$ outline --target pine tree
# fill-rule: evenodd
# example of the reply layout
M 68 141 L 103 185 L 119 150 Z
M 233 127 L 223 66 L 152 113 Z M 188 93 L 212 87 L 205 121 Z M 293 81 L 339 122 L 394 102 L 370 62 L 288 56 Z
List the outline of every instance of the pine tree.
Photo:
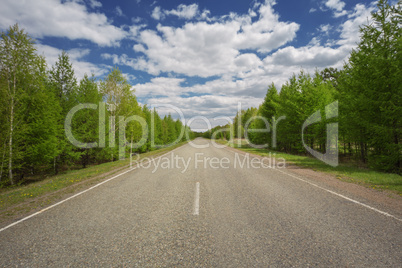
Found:
M 62 109 L 58 115 L 58 125 L 57 134 L 58 142 L 57 155 L 54 159 L 54 171 L 56 175 L 59 171 L 60 165 L 67 164 L 80 158 L 80 154 L 75 147 L 67 140 L 64 127 L 64 121 L 68 113 L 74 106 L 78 104 L 77 99 L 77 81 L 68 55 L 64 50 L 60 56 L 59 54 L 58 60 L 52 68 L 49 75 L 50 85 L 53 89 L 56 99 Z
M 73 119 L 72 124 L 72 128 L 74 137 L 78 140 L 83 143 L 89 144 L 98 141 L 99 133 L 99 113 L 98 109 L 82 109 L 76 113 Z M 84 104 L 94 104 L 98 105 L 102 101 L 102 97 L 98 90 L 98 87 L 94 76 L 88 77 L 86 74 L 82 80 L 81 80 L 78 88 L 77 89 L 77 102 Z M 84 168 L 89 164 L 90 164 L 91 158 L 95 160 L 101 148 L 79 148 L 75 149 L 80 153 L 81 162 Z
M 347 115 L 344 119 L 353 140 L 359 145 L 361 158 L 364 162 L 367 161 L 370 166 L 387 171 L 401 172 L 401 146 L 402 126 L 401 122 L 402 114 L 402 51 L 401 47 L 402 41 L 402 3 L 400 2 L 394 6 L 390 6 L 387 0 L 379 0 L 378 5 L 378 11 L 372 14 L 373 22 L 361 28 L 361 40 L 357 49 L 352 52 L 349 61 L 345 68 L 345 74 L 341 80 L 342 82 L 340 86 L 343 105 Z

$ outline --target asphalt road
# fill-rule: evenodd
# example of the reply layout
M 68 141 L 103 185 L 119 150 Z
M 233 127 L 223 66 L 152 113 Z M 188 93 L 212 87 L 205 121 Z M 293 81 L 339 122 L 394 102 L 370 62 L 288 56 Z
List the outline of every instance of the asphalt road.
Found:
M 0 266 L 47 267 L 91 267 L 95 266 L 152 267 L 303 267 L 311 266 L 332 267 L 402 267 L 402 221 L 375 210 L 375 204 L 368 207 L 352 201 L 336 194 L 336 189 L 325 190 L 326 185 L 309 184 L 309 178 L 299 176 L 286 169 L 266 168 L 269 164 L 267 158 L 262 164 L 260 158 L 247 157 L 243 154 L 237 154 L 235 150 L 214 148 L 208 140 L 198 139 L 193 143 L 209 145 L 209 148 L 196 148 L 188 144 L 154 161 L 118 177 L 65 202 L 0 232 Z M 385 211 L 393 215 L 399 212 Z

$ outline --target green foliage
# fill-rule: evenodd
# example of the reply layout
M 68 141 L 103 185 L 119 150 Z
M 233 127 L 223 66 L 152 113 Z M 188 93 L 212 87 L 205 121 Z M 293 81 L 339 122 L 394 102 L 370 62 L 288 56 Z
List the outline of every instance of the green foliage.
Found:
M 359 159 L 361 163 L 375 169 L 388 172 L 401 173 L 402 101 L 402 2 L 398 2 L 395 6 L 390 6 L 386 0 L 379 0 L 378 5 L 378 11 L 372 14 L 373 23 L 361 28 L 361 40 L 356 50 L 352 51 L 349 61 L 342 70 L 327 68 L 311 76 L 303 71 L 291 77 L 281 88 L 279 95 L 274 83 L 269 86 L 264 101 L 257 110 L 252 108 L 238 112 L 234 119 L 234 130 L 236 138 L 248 138 L 248 145 L 269 145 L 269 148 L 293 154 L 307 154 L 302 142 L 302 124 L 318 110 L 322 119 L 318 122 L 308 126 L 304 131 L 303 136 L 305 144 L 314 150 L 325 153 L 326 147 L 326 125 L 334 121 L 325 117 L 325 106 L 339 99 L 339 116 L 337 120 L 339 127 L 338 147 L 343 149 L 342 156 L 349 160 Z M 212 138 L 215 132 L 219 132 L 222 127 L 217 127 L 204 133 L 204 137 Z M 286 116 L 285 120 L 277 121 L 281 116 Z M 216 138 L 221 138 L 221 134 L 216 134 Z M 276 148 L 274 143 L 276 133 Z
M 6 33 L 1 33 L 0 46 L 0 113 L 5 116 L 0 116 L 0 185 L 15 184 L 24 176 L 54 173 L 68 169 L 115 160 L 136 152 L 147 152 L 158 147 L 163 147 L 194 137 L 192 131 L 179 120 L 174 120 L 170 114 L 162 120 L 156 111 L 151 111 L 145 106 L 141 107 L 138 103 L 133 89 L 118 68 L 113 68 L 103 81 L 98 82 L 92 74 L 91 78 L 86 75 L 78 84 L 68 55 L 64 50 L 52 68 L 47 70 L 45 59 L 37 55 L 33 40 L 15 24 Z M 98 146 L 87 148 L 77 147 L 67 139 L 64 127 L 67 114 L 79 104 L 91 104 L 99 109 L 82 108 L 74 113 L 71 122 L 72 137 L 84 145 L 97 143 Z M 100 119 L 102 107 L 105 116 L 104 125 Z M 145 143 L 133 148 L 130 144 L 136 144 L 144 139 Z M 152 133 L 156 139 L 152 142 Z
M 81 154 L 75 148 L 66 138 L 64 127 L 64 121 L 68 113 L 74 106 L 78 104 L 77 95 L 77 81 L 68 55 L 64 50 L 60 56 L 59 54 L 58 60 L 49 72 L 49 85 L 53 90 L 56 97 L 56 101 L 60 107 L 60 111 L 55 112 L 57 119 L 57 124 L 56 137 L 58 141 L 58 145 L 56 151 L 56 155 L 53 160 L 54 171 L 57 175 L 61 166 L 70 164 L 79 159 Z
M 73 136 L 80 141 L 88 144 L 97 141 L 99 136 L 99 114 L 98 110 L 88 109 L 82 109 L 75 114 L 72 124 Z M 100 93 L 94 76 L 88 77 L 86 74 L 82 80 L 81 80 L 77 90 L 76 98 L 79 103 L 97 104 L 102 101 L 102 96 Z M 103 160 L 100 148 L 74 148 L 80 155 L 81 162 L 84 168 L 92 162 L 90 161 L 99 161 Z
M 0 43 L 0 82 L 1 108 L 5 116 L 1 119 L 0 140 L 2 154 L 1 163 L 0 179 L 6 178 L 12 184 L 16 184 L 28 171 L 46 164 L 54 155 L 54 149 L 57 143 L 54 137 L 55 132 L 56 120 L 53 113 L 58 111 L 58 106 L 54 101 L 54 95 L 46 86 L 47 82 L 44 59 L 36 54 L 33 41 L 24 31 L 19 29 L 18 25 L 11 26 L 7 33 L 2 33 Z
M 224 126 L 218 126 L 211 129 L 203 133 L 202 134 L 201 136 L 208 139 L 221 139 L 228 140 L 228 141 L 234 138 L 236 138 L 236 136 L 232 137 L 231 132 L 231 128 L 233 132 L 234 125 L 230 125 L 228 124 Z
M 379 170 L 390 172 L 401 173 L 402 99 L 402 17 L 401 2 L 391 7 L 386 0 L 379 0 L 378 5 L 378 12 L 372 14 L 373 23 L 361 28 L 361 40 L 356 50 L 352 52 L 349 61 L 341 72 L 333 68 L 326 68 L 319 73 L 317 72 L 312 76 L 302 71 L 298 75 L 294 75 L 281 87 L 279 95 L 274 83 L 269 86 L 264 101 L 256 111 L 252 109 L 244 110 L 236 114 L 234 121 L 235 136 L 239 138 L 248 137 L 250 144 L 258 145 L 268 145 L 276 133 L 277 147 L 270 143 L 270 148 L 294 154 L 306 154 L 301 137 L 302 126 L 306 119 L 317 111 L 321 114 L 322 120 L 307 127 L 304 131 L 304 142 L 311 148 L 324 154 L 326 147 L 326 125 L 333 121 L 325 119 L 325 106 L 339 99 L 339 142 L 338 147 L 343 148 L 343 157 L 351 160 L 359 158 L 362 163 Z M 207 137 L 211 137 L 213 132 L 220 128 L 215 128 L 203 134 Z M 276 121 L 280 116 L 286 116 L 286 120 Z M 249 125 L 244 125 L 251 116 L 252 120 Z M 263 129 L 270 130 L 257 132 Z
M 402 15 L 401 2 L 394 6 L 389 6 L 388 1 L 380 0 L 378 4 L 378 12 L 372 14 L 373 23 L 361 28 L 361 40 L 357 49 L 352 52 L 348 63 L 345 67 L 345 73 L 340 80 L 340 99 L 342 104 L 343 122 L 347 126 L 344 131 L 350 143 L 355 143 L 362 161 L 377 169 L 394 172 L 401 172 L 401 145 L 402 127 L 401 123 L 402 113 L 402 68 L 401 51 L 402 37 L 401 33 Z

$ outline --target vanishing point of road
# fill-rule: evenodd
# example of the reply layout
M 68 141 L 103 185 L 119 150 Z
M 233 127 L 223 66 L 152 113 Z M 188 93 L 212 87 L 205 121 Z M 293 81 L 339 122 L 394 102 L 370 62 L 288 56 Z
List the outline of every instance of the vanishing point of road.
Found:
M 230 148 L 215 148 L 209 140 L 197 139 L 192 143 L 199 146 L 187 144 L 104 183 L 42 212 L 0 230 L 0 266 L 45 267 L 91 267 L 95 266 L 146 267 L 303 267 L 311 266 L 328 267 L 402 267 L 402 211 L 382 209 L 381 205 L 327 185 L 324 180 L 315 180 L 306 176 L 294 173 L 291 169 L 274 167 L 271 160 L 255 157 Z

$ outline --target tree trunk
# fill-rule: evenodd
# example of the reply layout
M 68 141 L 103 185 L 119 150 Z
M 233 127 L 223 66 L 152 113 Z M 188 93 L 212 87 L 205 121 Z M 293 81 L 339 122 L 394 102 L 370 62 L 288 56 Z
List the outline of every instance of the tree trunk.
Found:
M 133 141 L 133 137 L 131 134 L 131 138 L 130 151 L 130 169 L 132 166 L 132 147 Z
M 3 174 L 4 162 L 5 157 L 6 153 L 6 138 L 4 142 L 3 151 L 2 162 L 0 172 L 0 182 L 1 182 Z
M 12 168 L 13 168 L 12 158 L 13 156 L 13 150 L 12 146 L 13 140 L 14 120 L 14 100 L 16 88 L 16 78 L 14 73 L 13 86 L 13 92 L 9 95 L 11 95 L 10 106 L 10 127 L 9 146 L 9 178 L 12 185 L 16 184 L 15 183 L 13 176 Z
M 398 134 L 396 128 L 394 128 L 394 143 L 397 151 L 399 151 L 399 139 Z M 399 173 L 400 173 L 401 165 L 400 157 L 398 155 L 398 160 L 395 164 L 396 171 Z
M 4 141 L 3 152 L 3 156 L 1 160 L 0 178 L 0 183 L 1 181 L 1 180 L 3 177 L 4 160 L 4 159 L 6 156 L 6 147 L 7 143 L 6 142 L 6 138 Z
M 86 168 L 87 159 L 88 159 L 87 155 L 87 151 L 86 150 L 85 156 L 82 157 L 82 162 L 83 168 Z
M 364 163 L 366 163 L 366 157 L 365 157 L 366 155 L 365 150 L 365 146 L 363 142 L 362 141 L 360 145 L 361 161 Z

